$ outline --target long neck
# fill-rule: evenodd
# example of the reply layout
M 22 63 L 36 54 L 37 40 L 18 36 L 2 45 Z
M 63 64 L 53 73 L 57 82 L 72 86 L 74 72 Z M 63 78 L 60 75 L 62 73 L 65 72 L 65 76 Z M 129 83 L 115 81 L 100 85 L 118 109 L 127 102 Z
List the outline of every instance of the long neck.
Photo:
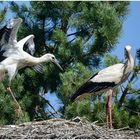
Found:
M 129 52 L 127 52 L 126 65 L 127 68 L 131 71 L 132 71 L 134 66 L 134 62 L 133 58 Z
M 132 69 L 133 71 L 134 64 L 134 60 L 130 53 L 129 54 L 129 60 L 130 66 Z
M 48 62 L 47 61 L 44 56 L 38 57 L 29 56 L 31 57 L 27 60 L 29 61 L 30 59 L 30 64 L 32 65 L 36 65 L 44 62 Z

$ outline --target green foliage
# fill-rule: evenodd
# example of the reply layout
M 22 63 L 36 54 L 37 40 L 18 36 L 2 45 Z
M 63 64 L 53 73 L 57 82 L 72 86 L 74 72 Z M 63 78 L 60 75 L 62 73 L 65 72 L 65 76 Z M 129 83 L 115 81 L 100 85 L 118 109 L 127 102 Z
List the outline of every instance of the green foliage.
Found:
M 128 122 L 129 114 L 124 110 L 118 110 L 117 106 L 114 106 L 112 111 L 113 119 L 113 127 L 115 128 L 119 128 L 128 126 Z
M 58 94 L 57 94 L 58 96 L 62 101 L 64 105 L 68 105 L 69 101 L 69 98 L 72 93 L 74 93 L 75 90 L 81 85 L 89 78 L 91 74 L 90 70 L 80 63 L 76 63 L 76 64 L 71 67 L 73 68 L 69 67 L 65 70 L 65 73 L 61 74 L 60 73 L 60 78 L 62 83 L 61 86 L 59 86 L 57 90 Z
M 140 129 L 140 116 L 139 118 L 140 103 L 139 101 L 140 99 L 139 95 L 137 98 L 132 98 L 126 102 L 125 107 L 124 107 L 127 112 L 128 115 L 129 113 L 129 118 L 127 124 L 127 126 L 128 124 L 130 128 L 139 129 Z M 125 119 L 126 119 L 124 114 L 124 121 L 121 123 L 124 124 L 125 123 Z
M 16 78 L 12 83 L 12 88 L 16 97 L 24 112 L 24 117 L 20 119 L 15 116 L 14 105 L 9 94 L 8 96 L 5 88 L 7 84 L 7 80 L 0 84 L 1 97 L 0 98 L 0 124 L 20 123 L 26 121 L 47 119 L 50 116 L 43 110 L 49 102 L 39 95 L 39 88 L 43 87 L 45 91 L 55 91 L 57 96 L 63 102 L 64 106 L 61 110 L 65 118 L 69 119 L 78 116 L 83 116 L 87 118 L 91 121 L 97 120 L 101 123 L 105 123 L 105 105 L 107 98 L 103 97 L 102 102 L 99 102 L 96 97 L 90 97 L 86 100 L 73 102 L 72 104 L 69 100 L 70 95 L 76 91 L 83 83 L 89 79 L 92 74 L 97 72 L 101 63 L 105 67 L 106 67 L 119 62 L 117 58 L 109 55 L 109 52 L 113 49 L 117 42 L 119 37 L 120 37 L 123 21 L 128 11 L 128 6 L 129 2 L 118 2 L 106 1 L 102 2 L 96 1 L 85 2 L 81 1 L 69 1 L 65 2 L 47 1 L 30 1 L 31 6 L 29 7 L 24 4 L 19 6 L 16 2 L 9 2 L 11 10 L 19 17 L 23 18 L 23 22 L 18 33 L 18 40 L 30 34 L 34 34 L 35 36 L 34 42 L 35 42 L 36 51 L 35 56 L 38 57 L 46 53 L 53 53 L 59 61 L 64 69 L 62 73 L 52 64 L 44 65 L 42 74 L 36 72 L 29 68 L 20 70 Z M 118 109 L 113 103 L 113 126 L 116 128 L 123 127 L 129 125 L 133 127 L 135 126 L 135 120 L 130 113 L 123 109 Z M 1 13 L 0 22 L 4 18 L 4 14 Z M 115 99 L 117 98 L 115 94 Z
M 116 128 L 121 128 L 129 126 L 131 128 L 139 129 L 140 127 L 140 123 L 139 114 L 140 106 L 139 97 L 135 99 L 131 98 L 132 99 L 126 101 L 128 102 L 124 105 L 125 106 L 119 109 L 118 108 L 116 104 L 114 104 L 113 108 L 112 112 L 113 110 L 113 127 Z
M 20 95 L 22 94 L 23 88 L 23 75 L 19 75 L 19 73 L 16 78 L 12 83 L 11 89 L 12 87 L 15 96 L 21 106 L 24 111 L 24 116 L 21 118 L 17 118 L 17 115 L 15 111 L 15 105 L 12 98 L 10 93 L 6 91 L 7 85 L 7 78 L 6 76 L 3 82 L 4 83 L 0 83 L 0 124 L 8 124 L 19 123 L 27 121 L 29 121 L 29 115 L 28 117 L 26 110 L 25 112 L 27 101 L 25 105 L 24 98 L 25 98 L 23 95 L 22 99 Z
M 128 109 L 128 111 L 129 111 L 131 115 L 135 115 L 139 116 L 140 104 L 139 100 L 140 100 L 139 94 L 137 98 L 136 97 L 129 100 L 128 99 L 125 105 L 126 109 Z M 137 96 L 137 95 L 138 94 L 134 95 Z
M 115 57 L 108 54 L 107 53 L 104 57 L 104 67 L 106 67 L 116 64 L 120 62 L 116 56 Z
M 91 104 L 89 100 L 85 100 L 87 101 L 75 102 L 67 106 L 65 110 L 65 115 L 64 115 L 66 119 L 70 119 L 77 116 L 84 117 L 89 120 L 91 120 L 92 116 L 91 111 Z
M 92 112 L 92 121 L 97 121 L 98 119 L 98 123 L 105 123 L 106 118 L 105 113 L 105 103 L 98 100 L 95 101 L 95 99 L 92 104 L 93 107 Z
M 129 124 L 130 128 L 140 129 L 140 118 L 136 116 L 131 116 L 129 120 Z
M 1 24 L 4 19 L 6 15 L 7 9 L 7 7 L 2 8 L 4 9 L 0 9 L 0 22 Z M 2 1 L 0 4 L 2 5 Z
M 2 22 L 4 20 L 6 12 L 6 8 L 4 9 L 0 12 L 0 22 Z
M 67 43 L 66 42 L 66 38 L 67 39 L 64 32 L 63 31 L 59 29 L 55 29 L 53 32 L 53 34 L 52 39 L 53 39 L 57 42 L 63 44 Z
M 74 18 L 72 16 L 72 19 L 70 21 L 71 24 L 77 27 L 78 27 L 79 30 L 84 30 L 89 32 L 83 32 L 85 33 L 84 36 L 94 33 L 95 37 L 94 45 L 92 46 L 91 51 L 95 53 L 95 52 L 104 53 L 104 51 L 109 51 L 117 41 L 117 39 L 119 36 L 121 30 L 122 24 L 122 17 L 124 17 L 124 10 L 126 13 L 128 3 L 121 3 L 122 5 L 121 4 L 122 9 L 121 9 L 123 13 L 120 12 L 122 15 L 119 14 L 117 10 L 118 8 L 119 10 L 119 3 L 114 3 L 113 5 L 108 2 L 83 2 L 76 4 L 78 5 L 78 9 L 79 15 Z

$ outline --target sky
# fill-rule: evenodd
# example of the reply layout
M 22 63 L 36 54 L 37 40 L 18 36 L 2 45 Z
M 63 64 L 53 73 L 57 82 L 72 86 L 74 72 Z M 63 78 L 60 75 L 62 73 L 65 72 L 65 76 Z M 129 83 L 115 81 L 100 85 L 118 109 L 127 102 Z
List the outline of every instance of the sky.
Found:
M 124 47 L 127 45 L 131 45 L 132 47 L 132 56 L 135 57 L 136 51 L 136 50 L 140 48 L 140 1 L 131 1 L 129 7 L 129 12 L 127 16 L 126 17 L 125 22 L 124 20 L 122 31 L 117 43 L 115 49 L 112 50 L 111 54 L 118 57 L 120 60 L 124 60 Z M 52 105 L 56 110 L 58 109 L 60 105 L 62 105 L 60 100 L 56 97 L 55 93 L 47 93 L 44 97 L 48 100 L 49 100 Z M 10 12 L 8 12 L 7 19 L 11 18 L 14 15 Z M 28 6 L 29 2 L 28 2 L 23 2 L 26 3 Z M 18 4 L 24 3 L 22 2 L 18 2 Z M 138 87 L 139 85 L 140 83 L 137 83 Z
M 129 12 L 123 24 L 122 32 L 120 37 L 118 41 L 118 44 L 116 45 L 116 49 L 112 50 L 111 54 L 114 55 L 116 55 L 119 59 L 123 60 L 124 59 L 124 55 L 122 55 L 124 51 L 124 46 L 127 45 L 131 45 L 132 47 L 132 54 L 134 58 L 135 56 L 136 51 L 139 47 L 140 49 L 140 1 L 131 1 L 130 4 L 129 8 Z

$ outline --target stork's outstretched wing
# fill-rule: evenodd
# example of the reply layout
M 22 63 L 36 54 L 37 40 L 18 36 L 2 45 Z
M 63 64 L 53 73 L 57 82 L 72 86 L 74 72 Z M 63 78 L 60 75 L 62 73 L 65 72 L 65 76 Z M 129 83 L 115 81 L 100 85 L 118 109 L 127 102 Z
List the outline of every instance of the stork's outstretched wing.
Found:
M 22 19 L 20 18 L 16 19 L 11 19 L 7 22 L 6 26 L 5 26 L 1 29 L 0 30 L 0 46 L 3 47 L 7 45 L 5 44 L 9 44 L 11 45 L 8 45 L 12 47 L 13 44 L 17 42 L 17 35 L 16 37 L 18 29 L 22 21 Z
M 34 71 L 39 73 L 43 73 L 43 65 L 41 64 L 37 64 L 39 65 L 36 65 L 32 67 Z
M 0 46 L 4 46 L 3 45 L 8 43 L 12 29 L 10 28 L 9 30 L 5 25 L 4 27 L 0 29 Z
M 34 35 L 30 35 L 24 38 L 18 42 L 18 46 L 25 51 L 31 55 L 34 55 L 35 51 L 35 45 L 33 39 L 34 39 Z M 36 72 L 42 73 L 43 71 L 43 65 L 41 64 L 39 64 L 32 67 Z
M 34 54 L 35 50 L 35 45 L 33 39 L 34 39 L 34 35 L 30 35 L 20 40 L 17 44 L 17 46 L 21 49 L 22 49 L 28 53 L 32 55 Z
M 19 41 L 17 46 L 18 46 L 25 51 L 31 55 L 34 55 L 35 51 L 35 45 L 33 39 L 34 39 L 34 35 L 30 35 L 26 37 Z M 42 73 L 43 69 L 43 66 L 41 64 L 37 64 L 39 65 L 33 66 L 33 69 L 37 72 Z
M 27 52 L 32 55 L 34 55 L 35 51 L 35 45 L 33 40 L 34 36 L 32 35 L 30 35 L 30 37 L 25 43 L 23 46 L 23 50 Z
M 4 60 L 8 57 L 12 55 L 16 55 L 17 54 L 21 51 L 21 52 L 25 51 L 31 55 L 34 55 L 35 49 L 35 45 L 33 39 L 34 39 L 34 35 L 30 35 L 24 38 L 17 42 L 17 33 L 20 25 L 22 21 L 22 19 L 20 18 L 16 19 L 12 19 L 7 22 L 6 26 L 5 26 L 1 29 L 0 30 L 0 62 L 2 62 Z M 34 66 L 33 68 L 35 71 L 42 72 L 42 65 L 36 65 L 38 66 Z
M 0 62 L 2 61 L 9 55 L 10 51 L 9 49 L 13 48 L 17 42 L 16 35 L 19 27 L 22 21 L 22 19 L 20 18 L 16 19 L 10 19 L 4 27 L 0 29 Z M 9 53 L 5 54 L 6 50 L 7 52 Z
M 5 25 L 4 27 L 0 29 L 0 62 L 4 60 L 6 57 L 3 55 L 4 53 L 8 48 L 8 46 L 7 46 L 9 41 L 11 32 L 12 32 L 12 28 L 7 28 Z

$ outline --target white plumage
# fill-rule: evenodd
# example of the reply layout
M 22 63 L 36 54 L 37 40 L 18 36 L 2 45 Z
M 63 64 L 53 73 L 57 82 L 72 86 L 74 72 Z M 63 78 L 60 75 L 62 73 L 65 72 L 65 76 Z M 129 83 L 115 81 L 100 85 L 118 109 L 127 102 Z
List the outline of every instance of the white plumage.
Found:
M 38 57 L 31 56 L 33 55 L 35 51 L 35 47 L 33 39 L 34 37 L 34 35 L 30 35 L 26 37 L 19 41 L 17 41 L 17 34 L 16 36 L 19 27 L 22 21 L 21 17 L 17 19 L 13 19 L 9 20 L 9 21 L 6 26 L 5 26 L 1 29 L 0 30 L 0 77 L 1 81 L 2 79 L 5 75 L 5 73 L 7 73 L 9 77 L 9 87 L 7 88 L 8 90 L 11 94 L 15 102 L 18 113 L 19 113 L 20 116 L 22 113 L 21 109 L 14 96 L 10 88 L 11 82 L 11 81 L 16 75 L 19 69 L 23 68 L 27 66 L 34 66 L 44 62 L 51 62 L 55 64 L 62 70 L 61 66 L 59 65 L 57 60 L 53 54 L 49 54 L 49 53 L 37 58 Z M 39 65 L 38 67 L 34 67 L 35 69 L 39 71 Z M 26 47 L 25 49 L 26 51 L 23 50 L 24 45 Z
M 116 64 L 108 67 L 100 71 L 94 75 L 85 83 L 71 96 L 71 100 L 73 101 L 77 98 L 78 98 L 83 95 L 89 93 L 87 94 L 92 93 L 96 95 L 101 94 L 105 92 L 110 93 L 111 95 L 109 97 L 107 105 L 107 113 L 112 111 L 110 110 L 111 106 L 111 100 L 112 91 L 125 81 L 128 77 L 130 73 L 133 69 L 134 65 L 134 61 L 130 53 L 131 47 L 132 46 L 126 46 L 125 49 L 125 56 L 126 60 L 124 64 L 122 63 Z M 111 123 L 110 127 L 112 127 L 112 118 L 109 119 L 111 119 L 110 125 Z M 111 118 L 111 115 L 110 116 Z
M 97 75 L 92 79 L 90 80 L 93 82 L 106 82 L 110 81 L 111 82 L 115 82 L 115 84 L 119 83 L 119 82 L 121 78 L 123 73 L 124 65 L 122 64 L 118 64 L 111 66 L 106 68 L 106 69 L 101 70 L 98 74 L 99 75 Z

